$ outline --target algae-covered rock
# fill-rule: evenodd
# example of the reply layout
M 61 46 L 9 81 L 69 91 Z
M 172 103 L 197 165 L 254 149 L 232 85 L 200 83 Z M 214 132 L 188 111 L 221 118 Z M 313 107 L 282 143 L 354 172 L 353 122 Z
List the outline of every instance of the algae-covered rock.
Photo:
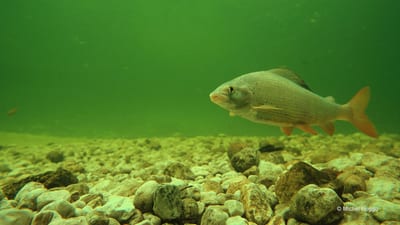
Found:
M 231 164 L 235 170 L 239 172 L 243 172 L 249 169 L 254 166 L 258 166 L 260 160 L 259 157 L 259 151 L 255 149 L 249 148 L 245 148 L 232 155 L 231 159 L 230 157 Z
M 183 206 L 182 202 L 179 188 L 177 186 L 166 184 L 167 185 L 162 185 L 157 188 L 154 194 L 153 199 L 154 204 L 153 209 L 154 213 L 162 219 L 166 220 L 170 220 L 177 219 L 181 217 L 183 212 Z
M 343 206 L 343 202 L 333 189 L 325 188 L 321 188 L 314 184 L 309 184 L 298 191 L 291 201 L 290 210 L 297 220 L 306 222 L 312 224 L 319 224 L 323 225 L 330 224 L 343 218 L 343 210 L 341 210 Z
M 30 176 L 21 180 L 6 185 L 2 188 L 4 193 L 9 199 L 13 199 L 19 190 L 26 184 L 33 181 L 41 183 L 47 188 L 62 187 L 70 185 L 78 182 L 78 179 L 70 171 L 60 168 L 55 171 L 46 172 L 41 174 Z
M 297 191 L 303 187 L 309 184 L 315 184 L 319 185 L 321 184 L 328 183 L 332 178 L 329 174 L 320 171 L 308 164 L 303 162 L 299 162 L 295 164 L 285 173 L 277 180 L 275 190 L 278 198 L 281 203 L 288 202 Z

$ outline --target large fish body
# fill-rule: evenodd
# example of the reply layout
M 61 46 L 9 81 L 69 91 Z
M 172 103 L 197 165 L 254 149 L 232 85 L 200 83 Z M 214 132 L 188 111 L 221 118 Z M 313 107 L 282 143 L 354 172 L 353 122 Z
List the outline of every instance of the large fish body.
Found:
M 285 69 L 274 69 L 267 71 L 255 72 L 243 75 L 225 83 L 220 86 L 210 94 L 211 101 L 229 111 L 231 115 L 236 115 L 247 119 L 254 122 L 279 126 L 285 134 L 290 135 L 294 127 L 315 135 L 316 131 L 310 125 L 318 125 L 331 136 L 334 132 L 334 127 L 333 122 L 336 120 L 345 120 L 354 124 L 359 130 L 372 137 L 377 137 L 377 133 L 373 125 L 364 112 L 369 100 L 370 92 L 368 86 L 362 89 L 346 104 L 342 105 L 335 103 L 333 97 L 322 97 L 312 92 L 304 82 L 294 73 Z

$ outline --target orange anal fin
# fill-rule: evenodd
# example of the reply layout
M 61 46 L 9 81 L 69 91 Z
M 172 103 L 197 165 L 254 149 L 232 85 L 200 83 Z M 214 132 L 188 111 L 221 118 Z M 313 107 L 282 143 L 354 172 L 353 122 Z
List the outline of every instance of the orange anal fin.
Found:
M 312 127 L 306 124 L 302 124 L 304 125 L 297 125 L 296 127 L 300 129 L 305 132 L 315 135 L 318 133 L 313 129 L 311 128 Z
M 291 135 L 293 128 L 294 127 L 280 127 L 281 131 L 286 135 L 288 136 Z
M 333 122 L 330 121 L 324 124 L 321 124 L 320 127 L 328 134 L 332 136 L 335 130 L 335 128 Z

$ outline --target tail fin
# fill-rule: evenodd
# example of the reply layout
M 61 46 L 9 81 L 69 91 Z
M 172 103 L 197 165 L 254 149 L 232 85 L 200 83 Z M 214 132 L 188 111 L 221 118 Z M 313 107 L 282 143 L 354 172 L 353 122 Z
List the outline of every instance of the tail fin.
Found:
M 368 104 L 370 97 L 370 89 L 368 86 L 363 88 L 359 91 L 357 93 L 346 105 L 351 109 L 352 113 L 352 117 L 347 119 L 349 119 L 349 120 L 354 126 L 367 135 L 374 138 L 378 137 L 377 131 L 376 130 L 372 122 L 370 121 L 365 113 L 365 110 Z

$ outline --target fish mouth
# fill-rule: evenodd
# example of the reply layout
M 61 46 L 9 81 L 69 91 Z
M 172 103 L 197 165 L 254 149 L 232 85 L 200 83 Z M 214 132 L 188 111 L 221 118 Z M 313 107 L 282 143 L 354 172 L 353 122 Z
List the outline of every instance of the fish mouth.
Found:
M 217 104 L 220 103 L 221 103 L 227 100 L 227 97 L 223 95 L 215 93 L 211 93 L 210 96 L 209 95 L 211 101 Z

